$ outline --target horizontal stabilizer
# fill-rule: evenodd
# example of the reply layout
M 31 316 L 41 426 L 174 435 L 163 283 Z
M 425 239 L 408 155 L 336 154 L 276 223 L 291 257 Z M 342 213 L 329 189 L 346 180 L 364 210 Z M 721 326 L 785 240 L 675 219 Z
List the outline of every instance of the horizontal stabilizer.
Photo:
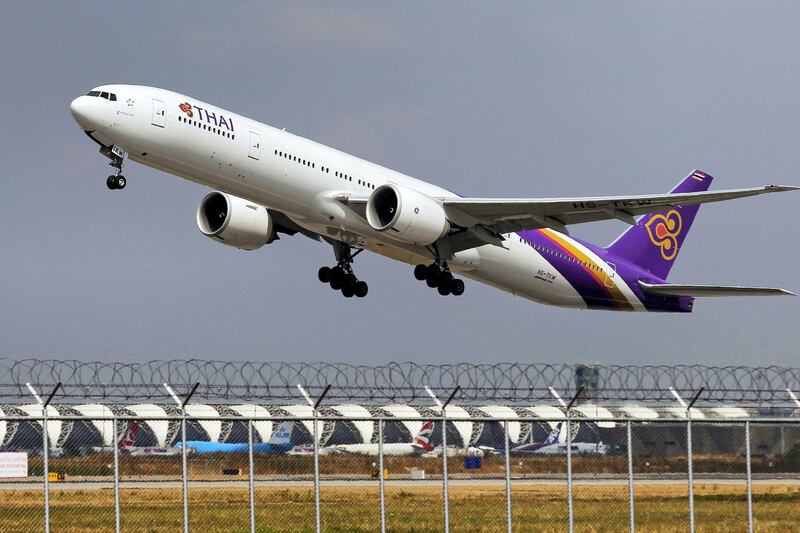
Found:
M 658 296 L 672 296 L 711 297 L 734 296 L 768 296 L 789 295 L 793 296 L 796 295 L 788 290 L 777 288 L 737 286 L 707 285 L 669 284 L 651 284 L 639 281 L 639 285 L 645 293 Z

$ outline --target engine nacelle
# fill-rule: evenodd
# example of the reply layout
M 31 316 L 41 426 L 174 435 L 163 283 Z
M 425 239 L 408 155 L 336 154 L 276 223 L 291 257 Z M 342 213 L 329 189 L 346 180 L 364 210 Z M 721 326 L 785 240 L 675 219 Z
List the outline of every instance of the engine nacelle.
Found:
M 367 221 L 374 230 L 387 232 L 394 238 L 402 241 L 419 245 L 428 245 L 433 243 L 449 231 L 450 226 L 442 206 L 430 197 L 419 192 L 391 184 L 381 186 L 374 190 L 369 199 L 366 208 Z
M 200 230 L 203 234 L 223 244 L 245 250 L 255 250 L 275 239 L 275 228 L 272 218 L 265 207 L 235 196 L 221 192 L 215 191 L 208 194 L 201 202 L 197 211 L 197 223 Z

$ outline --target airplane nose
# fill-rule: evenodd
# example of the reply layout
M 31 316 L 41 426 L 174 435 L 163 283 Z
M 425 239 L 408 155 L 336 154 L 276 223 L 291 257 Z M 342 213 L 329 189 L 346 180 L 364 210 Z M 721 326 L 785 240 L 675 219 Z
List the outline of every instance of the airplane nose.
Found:
M 75 121 L 85 130 L 91 130 L 95 129 L 92 123 L 90 115 L 91 106 L 90 97 L 83 95 L 73 100 L 70 105 L 70 111 Z

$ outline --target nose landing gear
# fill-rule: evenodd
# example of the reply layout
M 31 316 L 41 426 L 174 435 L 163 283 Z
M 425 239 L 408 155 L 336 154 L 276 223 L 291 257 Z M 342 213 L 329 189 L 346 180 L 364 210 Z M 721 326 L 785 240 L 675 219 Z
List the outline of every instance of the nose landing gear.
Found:
M 352 266 L 353 258 L 363 250 L 358 249 L 355 253 L 351 253 L 351 246 L 338 242 L 333 242 L 334 250 L 338 262 L 336 266 L 332 267 L 322 266 L 318 272 L 318 278 L 321 282 L 330 284 L 332 289 L 341 291 L 342 295 L 347 298 L 357 297 L 362 298 L 366 296 L 368 292 L 368 287 L 367 283 L 358 279 L 353 272 Z
M 414 275 L 417 280 L 421 281 L 425 281 L 427 286 L 431 288 L 436 288 L 439 294 L 445 296 L 451 294 L 457 296 L 463 294 L 465 287 L 464 282 L 460 279 L 454 277 L 447 267 L 446 263 L 442 262 L 428 265 L 417 265 L 414 270 Z
M 106 184 L 109 190 L 113 190 L 124 189 L 127 183 L 126 178 L 121 174 L 124 161 L 124 152 L 116 146 L 112 146 L 110 150 L 101 149 L 101 151 L 111 159 L 109 165 L 115 168 L 115 173 L 107 177 Z

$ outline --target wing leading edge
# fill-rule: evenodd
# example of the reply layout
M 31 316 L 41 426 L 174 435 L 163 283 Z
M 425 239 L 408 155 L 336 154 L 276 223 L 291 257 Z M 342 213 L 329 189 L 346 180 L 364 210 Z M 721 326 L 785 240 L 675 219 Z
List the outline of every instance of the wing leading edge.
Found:
M 656 213 L 678 205 L 692 205 L 722 201 L 764 194 L 800 189 L 795 186 L 768 185 L 760 187 L 691 193 L 600 197 L 586 197 L 543 199 L 440 198 L 450 220 L 462 227 L 481 225 L 497 233 L 506 233 L 548 227 L 564 233 L 568 225 L 611 219 L 619 219 L 631 224 L 635 223 L 634 217 L 650 213 Z
M 681 296 L 700 297 L 750 296 L 779 296 L 786 295 L 795 296 L 795 294 L 787 290 L 779 288 L 736 286 L 712 285 L 670 284 L 650 284 L 639 280 L 639 285 L 645 293 L 658 296 L 668 296 L 677 297 Z

